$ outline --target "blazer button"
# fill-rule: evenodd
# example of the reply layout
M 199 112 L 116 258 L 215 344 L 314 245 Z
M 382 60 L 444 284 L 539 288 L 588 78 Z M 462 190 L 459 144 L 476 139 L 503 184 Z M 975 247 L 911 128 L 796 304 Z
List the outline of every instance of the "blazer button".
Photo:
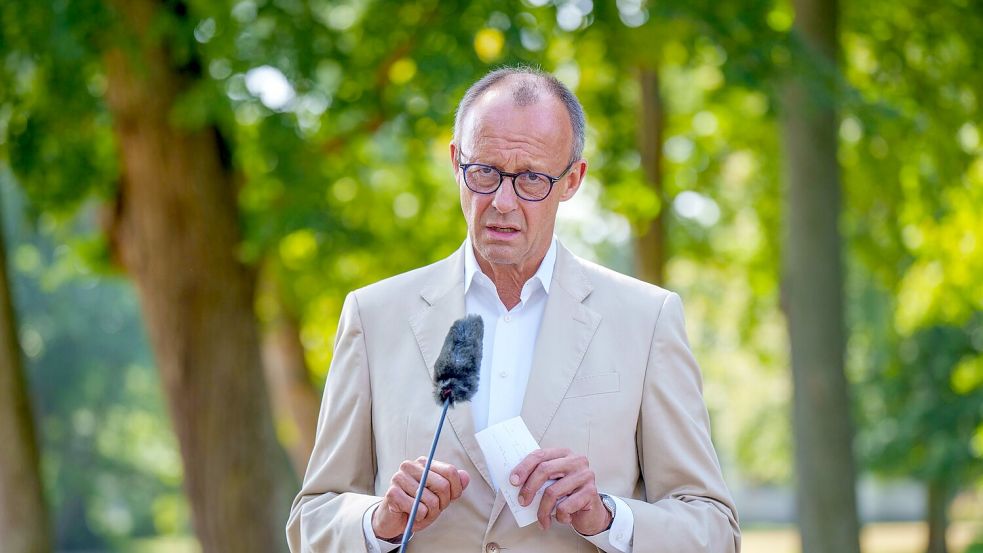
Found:
M 498 553 L 501 549 L 499 545 L 495 542 L 492 542 L 488 543 L 485 549 L 487 553 Z

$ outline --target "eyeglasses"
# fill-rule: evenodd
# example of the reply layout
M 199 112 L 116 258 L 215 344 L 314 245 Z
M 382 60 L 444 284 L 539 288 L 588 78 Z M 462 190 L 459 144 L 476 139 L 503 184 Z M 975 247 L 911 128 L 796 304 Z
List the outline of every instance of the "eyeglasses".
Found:
M 472 191 L 479 194 L 493 194 L 499 189 L 505 177 L 511 177 L 515 194 L 521 199 L 534 202 L 543 200 L 549 195 L 554 184 L 566 175 L 576 160 L 572 160 L 559 176 L 554 177 L 543 173 L 528 171 L 516 173 L 505 172 L 493 166 L 479 163 L 458 163 L 462 170 L 465 184 Z

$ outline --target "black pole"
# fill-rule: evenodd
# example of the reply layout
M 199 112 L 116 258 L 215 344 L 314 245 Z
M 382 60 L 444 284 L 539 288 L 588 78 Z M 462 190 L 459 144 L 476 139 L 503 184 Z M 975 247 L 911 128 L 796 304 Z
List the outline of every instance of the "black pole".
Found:
M 407 544 L 411 536 L 415 519 L 422 496 L 425 489 L 428 475 L 442 428 L 450 402 L 450 394 L 448 394 L 443 404 L 440 418 L 420 482 L 403 535 L 399 551 L 401 553 L 405 553 L 407 549 Z

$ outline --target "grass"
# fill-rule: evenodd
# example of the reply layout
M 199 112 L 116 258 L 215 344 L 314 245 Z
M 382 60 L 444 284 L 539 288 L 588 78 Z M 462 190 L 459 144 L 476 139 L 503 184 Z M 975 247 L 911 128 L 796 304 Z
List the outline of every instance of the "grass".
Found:
M 865 525 L 861 535 L 862 552 L 867 553 L 923 553 L 927 538 L 927 527 L 922 522 L 892 522 L 888 523 L 874 523 Z M 794 526 L 775 528 L 748 528 L 743 533 L 742 553 L 800 553 L 798 532 Z M 952 522 L 947 534 L 950 553 L 961 553 L 972 543 L 973 539 L 983 533 L 983 523 L 962 522 Z

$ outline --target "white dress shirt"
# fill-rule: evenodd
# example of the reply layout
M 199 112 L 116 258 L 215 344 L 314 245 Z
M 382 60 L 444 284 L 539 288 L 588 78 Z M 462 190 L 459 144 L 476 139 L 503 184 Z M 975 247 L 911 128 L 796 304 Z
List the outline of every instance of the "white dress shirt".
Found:
M 492 280 L 480 270 L 469 238 L 465 243 L 464 283 L 465 291 L 465 305 L 467 313 L 480 315 L 484 323 L 483 347 L 478 390 L 470 402 L 476 432 L 497 423 L 520 415 L 528 380 L 532 366 L 533 354 L 552 279 L 556 256 L 557 245 L 555 236 L 537 271 L 522 287 L 519 303 L 510 310 L 505 307 Z M 616 506 L 615 515 L 610 529 L 593 536 L 583 537 L 607 553 L 631 553 L 634 522 L 630 507 L 619 498 L 611 496 Z M 387 553 L 399 547 L 394 544 L 376 538 L 371 526 L 371 520 L 374 509 L 368 509 L 363 518 L 363 528 L 369 553 Z

